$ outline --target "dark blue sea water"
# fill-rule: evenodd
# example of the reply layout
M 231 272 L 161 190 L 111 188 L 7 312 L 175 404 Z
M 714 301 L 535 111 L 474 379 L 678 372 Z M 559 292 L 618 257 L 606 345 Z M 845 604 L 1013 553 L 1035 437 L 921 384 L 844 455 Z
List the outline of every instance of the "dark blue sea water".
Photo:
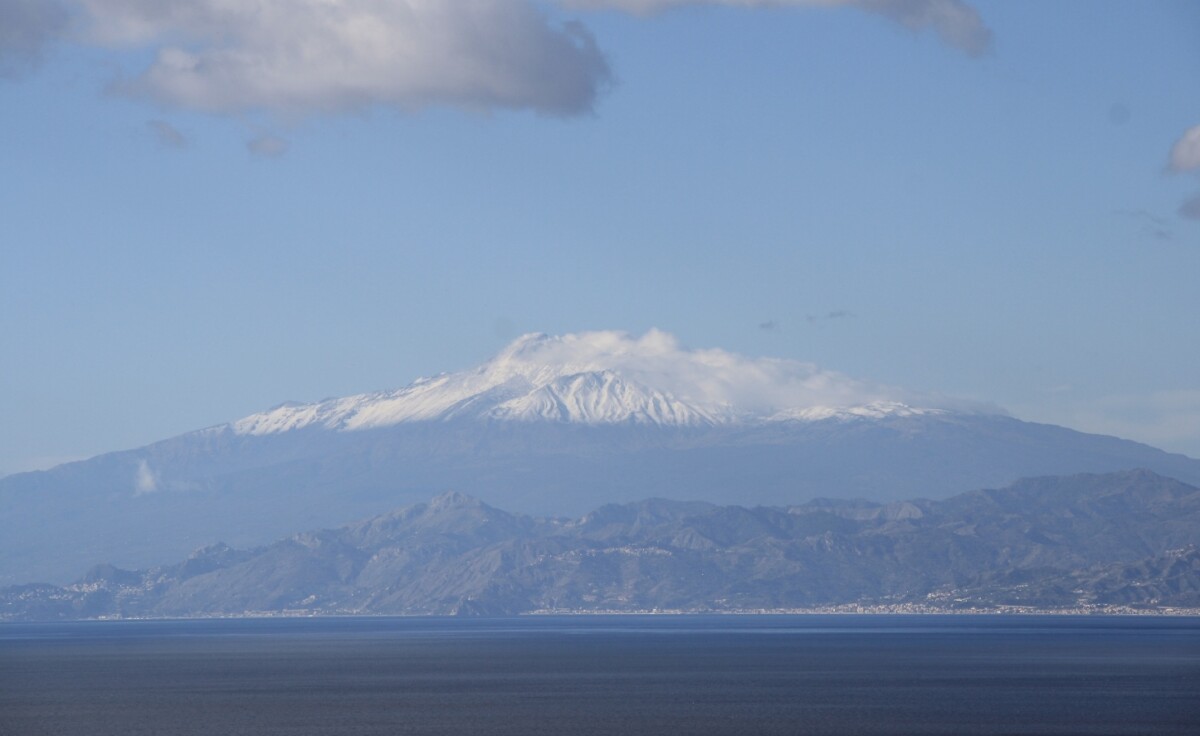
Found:
M 379 618 L 0 624 L 0 735 L 9 736 L 75 734 L 175 735 L 580 734 L 1200 734 L 1200 619 L 1128 617 L 826 616 L 601 617 L 503 619 Z

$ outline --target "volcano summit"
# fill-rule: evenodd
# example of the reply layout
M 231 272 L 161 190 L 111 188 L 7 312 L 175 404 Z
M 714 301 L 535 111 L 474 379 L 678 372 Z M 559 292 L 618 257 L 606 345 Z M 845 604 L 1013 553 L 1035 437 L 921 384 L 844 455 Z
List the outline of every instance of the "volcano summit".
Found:
M 493 421 L 556 422 L 590 425 L 630 424 L 697 428 L 848 416 L 926 413 L 903 403 L 914 399 L 935 407 L 938 403 L 884 387 L 872 386 L 801 362 L 767 358 L 751 359 L 721 350 L 686 350 L 668 333 L 654 330 L 637 339 L 620 332 L 593 332 L 557 337 L 533 333 L 517 339 L 493 359 L 473 370 L 421 379 L 399 390 L 329 400 L 314 404 L 286 404 L 232 423 L 227 428 L 238 434 L 266 435 L 314 426 L 343 431 L 372 429 L 414 422 L 465 419 Z

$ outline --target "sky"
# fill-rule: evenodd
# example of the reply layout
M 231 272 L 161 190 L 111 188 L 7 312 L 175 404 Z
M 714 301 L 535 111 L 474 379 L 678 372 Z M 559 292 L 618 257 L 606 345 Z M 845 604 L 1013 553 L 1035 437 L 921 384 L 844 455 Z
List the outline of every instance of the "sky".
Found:
M 858 379 L 997 405 L 1018 417 L 1134 439 L 1200 458 L 1200 4 L 1193 2 L 1059 2 L 963 0 L 550 0 L 0 0 L 0 475 L 37 469 L 222 423 L 279 404 L 404 386 L 415 378 L 478 365 L 522 333 L 662 329 L 689 347 L 802 360 Z

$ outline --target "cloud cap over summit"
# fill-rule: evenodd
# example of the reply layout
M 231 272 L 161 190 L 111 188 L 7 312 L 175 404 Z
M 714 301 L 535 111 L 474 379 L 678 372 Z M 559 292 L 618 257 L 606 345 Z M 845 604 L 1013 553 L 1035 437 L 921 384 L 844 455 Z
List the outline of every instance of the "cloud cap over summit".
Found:
M 796 360 L 747 357 L 720 349 L 688 349 L 669 333 L 653 329 L 638 337 L 619 331 L 593 331 L 556 336 L 534 333 L 519 337 L 488 362 L 472 370 L 420 379 L 399 390 L 329 400 L 314 404 L 290 404 L 244 418 L 230 425 L 240 434 L 267 434 L 314 425 L 346 430 L 374 428 L 406 422 L 466 418 L 533 421 L 549 420 L 591 424 L 632 423 L 699 426 L 778 420 L 822 419 L 842 413 L 886 414 L 946 410 L 1002 412 L 996 409 L 874 384 Z

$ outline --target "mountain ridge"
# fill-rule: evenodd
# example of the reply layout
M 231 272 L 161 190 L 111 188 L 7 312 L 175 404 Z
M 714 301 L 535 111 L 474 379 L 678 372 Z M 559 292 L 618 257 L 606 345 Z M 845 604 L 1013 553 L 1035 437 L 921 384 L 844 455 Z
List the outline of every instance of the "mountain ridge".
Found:
M 249 551 L 211 544 L 180 562 L 139 572 L 98 564 L 69 586 L 26 585 L 0 590 L 0 618 L 14 619 L 114 616 L 236 615 L 291 611 L 312 614 L 436 614 L 509 615 L 541 610 L 606 611 L 670 610 L 721 611 L 842 606 L 915 606 L 930 610 L 1019 607 L 1047 610 L 1101 610 L 1111 606 L 1151 609 L 1200 606 L 1200 489 L 1144 470 L 1120 473 L 1031 479 L 1000 489 L 972 491 L 942 501 L 915 499 L 890 504 L 820 500 L 783 508 L 726 506 L 658 499 L 604 506 L 577 518 L 545 518 L 509 513 L 457 491 L 338 528 L 302 532 Z

